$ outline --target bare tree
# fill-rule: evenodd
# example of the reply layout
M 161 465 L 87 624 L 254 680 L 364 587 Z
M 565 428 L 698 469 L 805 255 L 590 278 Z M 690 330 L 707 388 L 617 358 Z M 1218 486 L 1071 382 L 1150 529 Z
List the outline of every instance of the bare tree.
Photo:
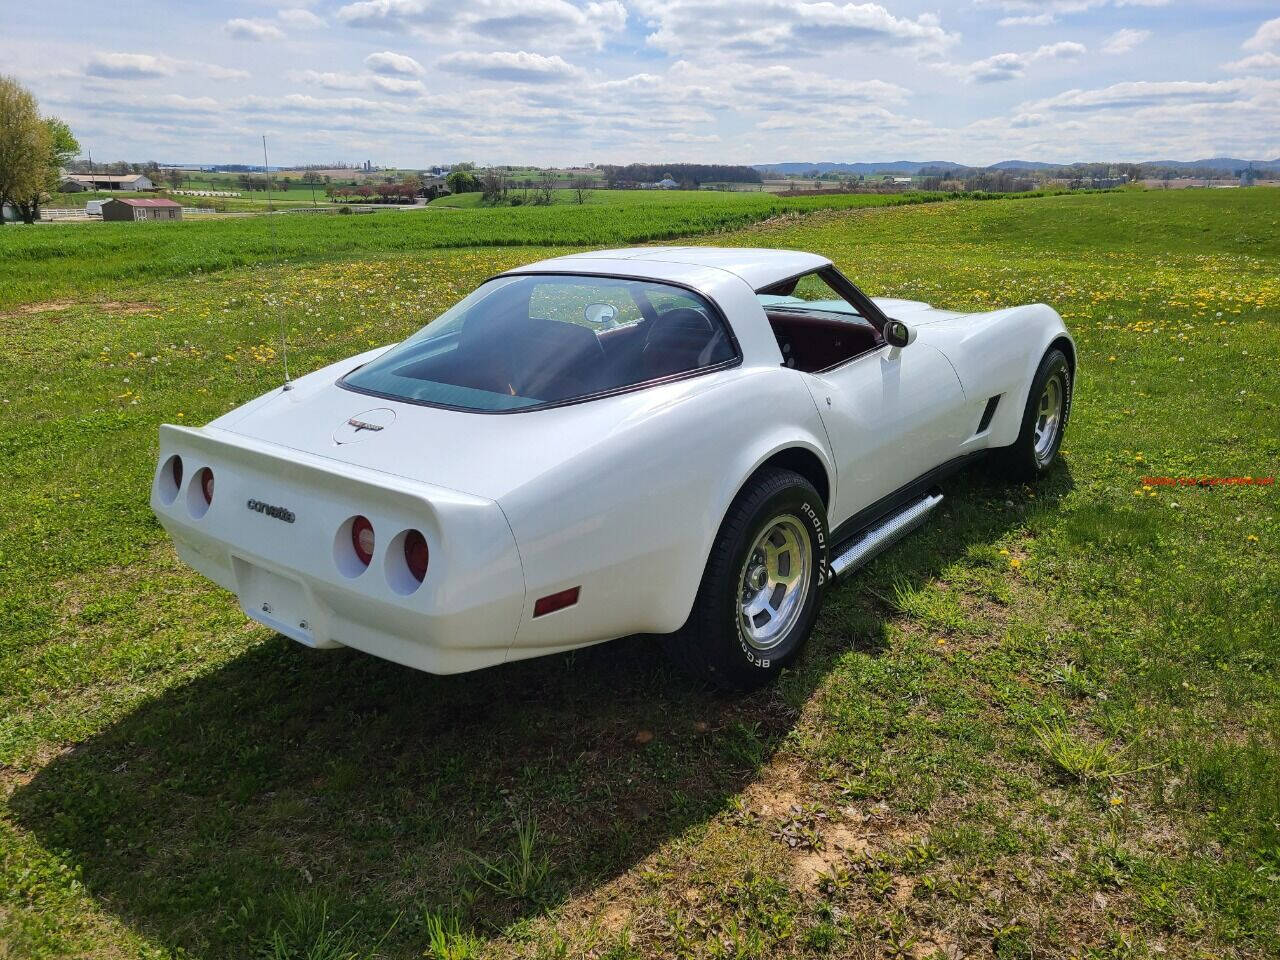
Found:
M 573 179 L 572 186 L 573 195 L 575 203 L 580 205 L 585 204 L 590 194 L 591 180 L 583 175 Z
M 540 176 L 533 203 L 541 205 L 549 205 L 553 202 L 556 177 L 552 170 L 543 170 Z
M 490 202 L 499 202 L 505 199 L 508 191 L 508 179 L 505 173 L 496 168 L 490 168 L 483 173 L 480 178 L 482 200 Z

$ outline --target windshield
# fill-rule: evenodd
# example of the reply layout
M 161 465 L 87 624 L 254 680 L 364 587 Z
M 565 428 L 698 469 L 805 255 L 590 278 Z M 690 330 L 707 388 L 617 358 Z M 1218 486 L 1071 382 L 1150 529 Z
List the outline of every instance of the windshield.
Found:
M 512 410 L 564 402 L 709 368 L 736 359 L 736 350 L 718 314 L 705 299 L 685 289 L 653 281 L 565 275 L 524 275 L 492 279 L 401 344 L 342 378 L 342 386 L 394 399 L 480 411 Z

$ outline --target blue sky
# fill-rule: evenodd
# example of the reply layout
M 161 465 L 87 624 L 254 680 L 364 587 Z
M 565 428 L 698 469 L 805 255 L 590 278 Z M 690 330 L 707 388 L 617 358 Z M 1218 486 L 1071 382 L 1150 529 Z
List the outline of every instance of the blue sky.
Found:
M 56 0 L 40 4 L 5 2 L 0 7 L 0 71 L 18 76 L 37 95 L 44 111 L 65 118 L 97 160 L 256 162 L 262 133 L 270 137 L 273 163 L 360 161 L 416 167 L 445 162 L 576 164 L 589 162 L 945 159 L 980 165 L 1012 158 L 1054 161 L 1280 157 L 1280 9 L 1275 1 L 1196 3 L 1155 0 L 973 0 L 942 6 L 894 0 L 874 4 L 797 0 L 367 0 L 210 0 L 197 4 L 139 0 L 113 6 Z

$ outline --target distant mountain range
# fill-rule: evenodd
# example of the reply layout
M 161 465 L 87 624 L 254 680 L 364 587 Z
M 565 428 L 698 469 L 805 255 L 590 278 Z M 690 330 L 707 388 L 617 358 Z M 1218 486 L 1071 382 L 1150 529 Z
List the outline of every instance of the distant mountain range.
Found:
M 895 173 L 915 176 L 922 168 L 1008 170 L 1035 170 L 1054 169 L 1071 165 L 1036 161 L 1006 160 L 984 167 L 972 167 L 950 161 L 897 161 L 844 163 L 840 162 L 790 162 L 753 165 L 756 170 L 792 175 L 806 174 L 815 170 L 821 173 L 844 173 L 856 175 L 883 173 Z M 1280 158 L 1272 160 L 1248 160 L 1224 157 L 1217 157 L 1201 160 L 1185 161 L 1161 160 L 1140 162 L 1148 165 L 1177 169 L 1210 169 L 1227 173 L 1233 173 L 1249 166 L 1259 171 L 1280 172 Z

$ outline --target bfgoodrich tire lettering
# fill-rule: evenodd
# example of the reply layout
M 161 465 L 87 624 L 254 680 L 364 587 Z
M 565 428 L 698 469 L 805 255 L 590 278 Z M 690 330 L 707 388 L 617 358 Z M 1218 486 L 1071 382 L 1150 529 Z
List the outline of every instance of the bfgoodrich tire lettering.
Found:
M 769 467 L 755 475 L 730 506 L 714 542 L 689 620 L 681 630 L 667 638 L 667 649 L 682 666 L 720 686 L 740 690 L 753 688 L 769 681 L 794 660 L 810 634 L 820 606 L 822 591 L 828 577 L 826 509 L 813 486 L 798 473 Z

